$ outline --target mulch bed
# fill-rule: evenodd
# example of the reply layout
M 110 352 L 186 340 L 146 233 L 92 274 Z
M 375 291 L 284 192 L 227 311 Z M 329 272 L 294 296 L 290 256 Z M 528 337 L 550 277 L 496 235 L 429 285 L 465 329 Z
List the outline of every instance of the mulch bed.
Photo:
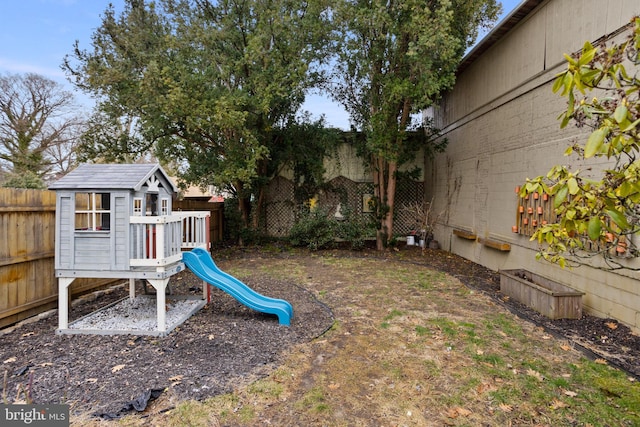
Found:
M 212 303 L 207 305 L 166 337 L 119 335 L 56 335 L 57 315 L 23 325 L 0 336 L 0 362 L 4 368 L 3 397 L 5 402 L 64 403 L 71 405 L 71 414 L 111 419 L 136 411 L 143 411 L 151 401 L 165 393 L 163 404 L 190 399 L 200 400 L 230 391 L 244 382 L 253 381 L 271 372 L 287 347 L 310 340 L 326 331 L 334 323 L 331 311 L 308 292 L 294 283 L 255 277 L 245 283 L 255 290 L 268 296 L 287 299 L 295 308 L 295 316 L 290 327 L 280 325 L 277 317 L 256 312 L 238 303 L 227 294 L 216 289 L 212 289 Z M 71 312 L 71 321 L 129 295 L 127 288 L 122 285 L 76 306 Z M 201 281 L 186 270 L 171 278 L 171 292 L 178 295 L 193 294 L 201 295 Z
M 276 317 L 262 314 L 246 308 L 221 291 L 213 290 L 213 301 L 164 338 L 123 335 L 56 335 L 57 315 L 5 330 L 0 337 L 0 361 L 4 370 L 3 401 L 10 402 L 32 399 L 34 403 L 70 403 L 72 413 L 111 419 L 135 411 L 142 411 L 155 398 L 163 394 L 164 409 L 170 409 L 173 403 L 188 399 L 200 400 L 229 391 L 238 386 L 266 375 L 277 366 L 285 348 L 321 336 L 333 323 L 333 316 L 330 310 L 297 284 L 254 275 L 246 284 L 267 296 L 289 300 L 295 308 L 295 316 L 290 327 L 279 325 Z M 370 250 L 355 252 L 341 250 L 329 251 L 332 256 L 377 257 L 395 257 L 409 263 L 431 267 L 456 277 L 468 287 L 484 293 L 519 316 L 540 326 L 558 337 L 571 341 L 589 357 L 603 359 L 640 379 L 640 338 L 623 325 L 613 320 L 584 315 L 580 320 L 550 320 L 499 292 L 499 274 L 445 251 L 414 248 L 400 248 L 394 252 L 381 253 Z M 70 321 L 127 296 L 127 288 L 123 286 L 99 294 L 94 300 L 89 299 L 73 308 Z M 186 270 L 172 279 L 172 292 L 179 294 L 201 294 L 201 282 Z M 255 250 L 236 250 L 225 255 L 231 258 L 306 256 L 283 250 L 257 254 Z

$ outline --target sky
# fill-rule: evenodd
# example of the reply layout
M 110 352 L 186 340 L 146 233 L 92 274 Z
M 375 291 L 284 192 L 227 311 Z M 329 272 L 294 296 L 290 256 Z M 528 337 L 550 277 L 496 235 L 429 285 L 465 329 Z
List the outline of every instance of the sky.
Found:
M 101 22 L 101 16 L 110 2 L 113 4 L 117 13 L 123 10 L 124 0 L 0 0 L 0 75 L 13 74 L 36 73 L 60 83 L 67 90 L 74 91 L 73 86 L 69 83 L 60 67 L 65 56 L 72 53 L 74 42 L 78 41 L 81 48 L 89 48 L 92 34 Z M 312 94 L 308 96 L 303 108 L 311 113 L 313 118 L 319 118 L 323 113 L 328 125 L 347 130 L 349 126 L 348 115 L 343 108 L 325 96 Z M 523 0 L 504 0 L 501 20 Z M 75 92 L 77 101 L 91 110 L 92 103 L 89 98 L 79 92 Z

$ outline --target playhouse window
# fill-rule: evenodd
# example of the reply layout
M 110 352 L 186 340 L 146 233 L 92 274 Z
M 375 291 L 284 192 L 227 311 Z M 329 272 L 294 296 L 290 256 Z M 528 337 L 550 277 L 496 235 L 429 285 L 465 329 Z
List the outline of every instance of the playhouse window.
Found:
M 169 199 L 165 198 L 162 198 L 161 201 L 161 215 L 169 215 Z
M 108 231 L 110 228 L 110 193 L 75 193 L 75 230 L 80 231 Z
M 133 201 L 133 215 L 136 216 L 143 216 L 143 199 L 141 198 L 134 198 Z

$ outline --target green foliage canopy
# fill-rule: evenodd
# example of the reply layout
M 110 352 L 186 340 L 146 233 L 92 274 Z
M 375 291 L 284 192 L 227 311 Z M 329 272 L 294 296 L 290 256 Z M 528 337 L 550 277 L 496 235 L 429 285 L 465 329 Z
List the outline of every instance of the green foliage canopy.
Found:
M 393 235 L 393 217 L 397 170 L 402 163 L 415 157 L 418 147 L 407 144 L 407 131 L 423 127 L 423 122 L 411 123 L 416 115 L 436 101 L 441 92 L 452 87 L 457 66 L 465 51 L 477 38 L 479 28 L 486 27 L 495 20 L 500 8 L 495 0 L 443 0 L 435 1 L 413 0 L 399 1 L 365 0 L 345 0 L 340 2 L 335 12 L 340 34 L 337 59 L 331 91 L 335 99 L 343 105 L 350 114 L 351 120 L 365 135 L 365 158 L 373 174 L 377 214 L 379 220 L 378 249 Z
M 567 108 L 559 117 L 563 128 L 572 123 L 581 128 L 590 129 L 585 143 L 575 143 L 564 152 L 583 164 L 590 159 L 604 159 L 607 166 L 594 178 L 592 169 L 574 170 L 564 165 L 554 166 L 546 175 L 527 180 L 521 191 L 522 196 L 535 192 L 544 192 L 554 197 L 554 206 L 558 221 L 538 227 L 531 238 L 541 244 L 537 257 L 563 266 L 589 264 L 598 268 L 637 270 L 625 258 L 638 256 L 637 234 L 640 230 L 640 136 L 638 128 L 640 124 L 640 83 L 635 72 L 628 72 L 629 65 L 635 69 L 640 65 L 640 18 L 636 17 L 631 21 L 629 35 L 619 43 L 595 46 L 587 41 L 581 51 L 572 56 L 566 55 L 567 69 L 557 76 L 552 90 L 567 98 Z M 598 256 L 604 259 L 604 266 L 589 261 Z M 589 96 L 592 91 L 604 96 Z
M 77 42 L 73 55 L 66 58 L 64 66 L 73 82 L 79 87 L 97 96 L 99 101 L 91 132 L 85 135 L 85 149 L 88 157 L 107 154 L 115 160 L 134 159 L 150 150 L 162 161 L 174 163 L 187 182 L 224 188 L 232 187 L 242 196 L 267 169 L 263 163 L 278 150 L 283 129 L 293 121 L 308 89 L 313 86 L 319 75 L 312 67 L 320 62 L 329 27 L 325 1 L 299 2 L 288 0 L 161 0 L 154 2 L 127 0 L 123 13 L 117 17 L 112 6 L 106 10 L 102 24 L 92 36 L 92 50 L 81 50 Z

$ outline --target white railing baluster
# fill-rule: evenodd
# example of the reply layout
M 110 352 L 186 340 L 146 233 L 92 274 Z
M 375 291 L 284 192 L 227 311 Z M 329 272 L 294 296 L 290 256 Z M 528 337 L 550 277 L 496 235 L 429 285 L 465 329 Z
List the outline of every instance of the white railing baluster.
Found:
M 207 223 L 206 219 L 211 213 L 204 211 L 183 211 L 175 212 L 171 215 L 157 216 L 130 216 L 131 243 L 130 250 L 130 265 L 139 267 L 150 266 L 163 266 L 180 261 L 182 249 L 192 249 L 198 247 L 209 249 L 209 243 L 206 239 L 207 233 L 206 227 Z

